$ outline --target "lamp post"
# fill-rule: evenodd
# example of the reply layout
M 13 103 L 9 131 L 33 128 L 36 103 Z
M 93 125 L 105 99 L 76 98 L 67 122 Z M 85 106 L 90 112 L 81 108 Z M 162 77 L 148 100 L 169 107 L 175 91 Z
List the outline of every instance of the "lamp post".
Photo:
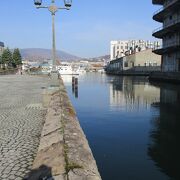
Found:
M 56 72 L 56 49 L 55 34 L 55 15 L 58 10 L 70 10 L 70 8 L 72 4 L 72 0 L 64 0 L 64 7 L 57 7 L 55 4 L 55 0 L 51 0 L 51 5 L 49 6 L 42 6 L 42 0 L 34 0 L 34 3 L 37 9 L 44 8 L 48 9 L 50 12 L 52 16 L 52 53 L 53 67 L 52 72 Z

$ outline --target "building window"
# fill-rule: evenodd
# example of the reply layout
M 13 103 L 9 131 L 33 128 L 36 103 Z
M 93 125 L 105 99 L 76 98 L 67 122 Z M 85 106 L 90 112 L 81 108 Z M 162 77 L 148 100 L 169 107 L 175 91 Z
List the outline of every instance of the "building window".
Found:
M 172 20 L 172 15 L 170 15 L 169 18 L 169 20 Z
M 128 62 L 125 62 L 124 65 L 124 67 L 128 67 Z

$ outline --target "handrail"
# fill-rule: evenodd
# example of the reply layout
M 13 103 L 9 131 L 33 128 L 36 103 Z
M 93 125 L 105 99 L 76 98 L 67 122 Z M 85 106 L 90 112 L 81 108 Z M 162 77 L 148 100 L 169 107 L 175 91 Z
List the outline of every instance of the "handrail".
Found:
M 164 6 L 159 9 L 153 13 L 153 17 L 154 16 L 167 8 L 174 3 L 178 1 L 179 0 L 172 0 L 172 1 L 167 3 L 167 5 L 165 2 Z
M 166 48 L 173 46 L 180 46 L 180 38 L 179 40 L 171 41 L 173 42 L 163 43 L 163 45 L 158 46 L 154 46 L 153 50 L 156 50 Z
M 160 28 L 156 28 L 153 32 L 154 35 L 154 33 L 169 27 L 180 22 L 180 18 L 173 20 L 168 23 L 164 26 L 158 27 Z

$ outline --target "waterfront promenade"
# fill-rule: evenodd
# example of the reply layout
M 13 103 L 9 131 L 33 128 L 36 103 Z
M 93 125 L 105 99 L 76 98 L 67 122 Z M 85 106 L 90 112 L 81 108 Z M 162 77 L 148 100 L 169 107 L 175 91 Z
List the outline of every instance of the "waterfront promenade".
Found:
M 40 77 L 36 77 L 13 75 L 9 75 L 5 76 L 0 76 L 0 140 L 0 180 L 19 180 L 23 178 L 30 170 L 36 153 L 38 148 L 39 143 L 39 139 L 41 132 L 45 115 L 45 110 L 42 105 L 42 87 L 48 86 L 49 80 L 46 78 Z
M 94 158 L 85 136 L 80 126 L 73 107 L 70 102 L 64 85 L 62 79 L 50 79 L 49 77 L 12 75 L 5 76 L 0 76 L 0 96 L 1 100 L 0 109 L 0 172 L 0 180 L 35 180 L 44 179 L 67 180 L 101 180 Z

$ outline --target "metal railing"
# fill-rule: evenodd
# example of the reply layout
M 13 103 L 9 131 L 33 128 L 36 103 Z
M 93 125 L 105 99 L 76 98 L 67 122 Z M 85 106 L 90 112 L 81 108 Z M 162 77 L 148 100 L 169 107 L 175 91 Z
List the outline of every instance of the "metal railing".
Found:
M 179 39 L 171 42 L 165 43 L 162 45 L 158 46 L 154 46 L 153 50 L 163 49 L 166 48 L 174 46 L 180 46 L 180 37 Z
M 168 23 L 165 25 L 155 29 L 153 32 L 153 34 L 157 32 L 167 28 L 180 22 L 180 18 L 173 20 Z
M 178 0 L 172 0 L 172 1 L 165 3 L 163 7 L 162 7 L 156 11 L 154 12 L 153 16 L 154 16 L 167 8 L 176 2 L 180 1 Z

